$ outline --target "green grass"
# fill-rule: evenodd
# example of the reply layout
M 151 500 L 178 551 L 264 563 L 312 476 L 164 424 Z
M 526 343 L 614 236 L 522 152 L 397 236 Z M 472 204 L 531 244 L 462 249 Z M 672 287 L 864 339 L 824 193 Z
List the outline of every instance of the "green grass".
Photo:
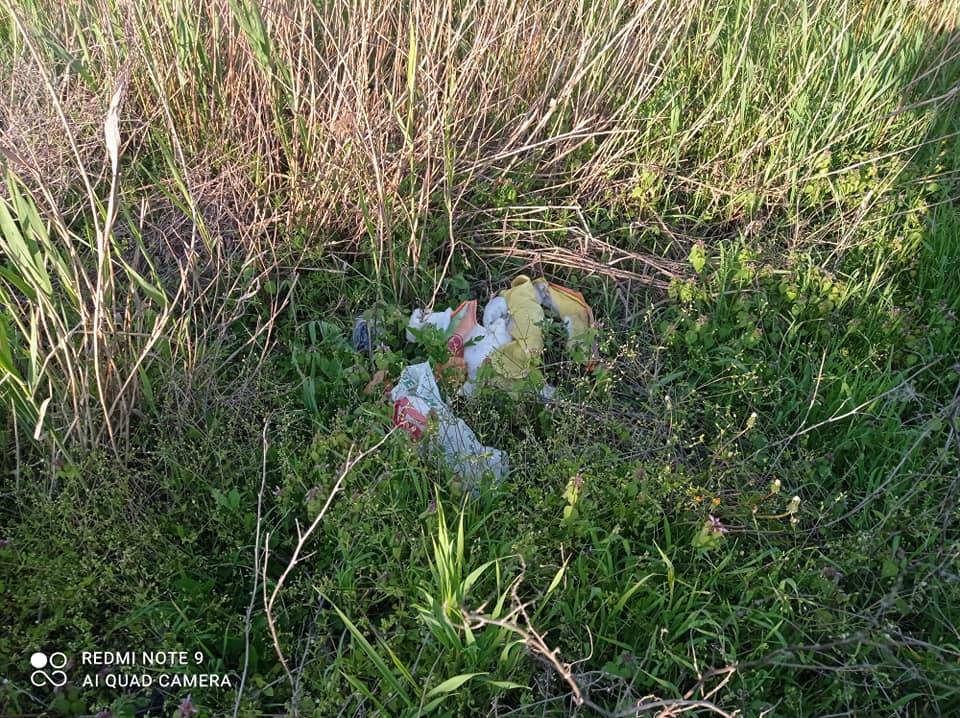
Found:
M 960 183 L 960 44 L 955 0 L 864 0 L 451 3 L 300 0 L 273 8 L 245 1 L 164 0 L 147 10 L 106 0 L 70 4 L 0 1 L 0 156 L 5 178 L 0 203 L 0 620 L 13 629 L 0 635 L 0 713 L 15 715 L 188 715 L 188 699 L 201 715 L 559 716 L 564 715 L 951 716 L 960 700 L 958 529 L 960 490 Z M 584 292 L 597 318 L 601 367 L 589 373 L 564 353 L 564 335 L 552 328 L 537 375 L 559 388 L 550 402 L 521 386 L 446 398 L 484 443 L 509 452 L 511 477 L 477 493 L 398 431 L 351 469 L 309 539 L 298 541 L 322 511 L 348 458 L 377 444 L 392 427 L 393 405 L 366 385 L 380 369 L 394 382 L 404 364 L 447 358 L 443 341 L 405 342 L 404 327 L 412 308 L 490 297 L 518 273 L 543 275 Z M 82 650 L 178 650 L 203 654 L 201 671 L 230 676 L 231 688 L 136 689 L 83 685 Z M 71 656 L 67 688 L 31 685 L 29 656 L 39 650 Z M 359 354 L 349 342 L 359 312 L 378 319 L 377 349 Z M 120 143 L 104 145 L 106 119 L 116 120 Z

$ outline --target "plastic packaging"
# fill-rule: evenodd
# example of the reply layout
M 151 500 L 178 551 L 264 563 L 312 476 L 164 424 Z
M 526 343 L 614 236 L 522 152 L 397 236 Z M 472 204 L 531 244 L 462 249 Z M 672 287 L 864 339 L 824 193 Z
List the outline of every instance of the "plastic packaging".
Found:
M 425 447 L 439 450 L 449 467 L 468 484 L 475 484 L 487 473 L 501 481 L 509 472 L 508 457 L 504 452 L 481 444 L 472 430 L 448 408 L 440 396 L 436 377 L 462 385 L 463 394 L 472 395 L 479 368 L 488 363 L 501 381 L 509 382 L 527 377 L 539 361 L 544 349 L 542 326 L 545 308 L 558 317 L 568 332 L 568 351 L 582 353 L 580 360 L 595 364 L 596 351 L 592 341 L 593 314 L 581 293 L 546 281 L 521 275 L 512 280 L 511 287 L 489 301 L 483 312 L 482 323 L 477 321 L 477 302 L 472 300 L 436 313 L 417 308 L 411 315 L 406 333 L 408 341 L 417 341 L 416 331 L 429 324 L 443 332 L 451 358 L 435 368 L 427 362 L 406 367 L 390 393 L 394 404 L 394 422 L 415 440 L 426 439 Z M 541 392 L 547 399 L 553 395 L 554 388 L 546 384 Z M 428 431 L 432 416 L 436 416 L 437 432 Z
M 417 440 L 425 438 L 426 450 L 435 450 L 442 454 L 446 464 L 468 484 L 476 486 L 485 475 L 490 474 L 499 481 L 503 480 L 509 472 L 508 455 L 500 450 L 482 445 L 466 423 L 454 415 L 441 398 L 431 365 L 427 362 L 406 367 L 391 392 L 391 398 L 394 402 L 394 423 Z M 437 432 L 433 434 L 427 431 L 432 414 L 437 422 Z
M 357 351 L 366 352 L 372 351 L 376 340 L 377 330 L 375 321 L 361 316 L 355 318 L 352 335 L 352 345 Z

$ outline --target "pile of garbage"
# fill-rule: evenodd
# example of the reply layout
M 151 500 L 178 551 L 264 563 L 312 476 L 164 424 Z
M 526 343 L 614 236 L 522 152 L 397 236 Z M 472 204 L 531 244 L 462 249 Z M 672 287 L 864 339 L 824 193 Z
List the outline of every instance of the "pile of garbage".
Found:
M 588 369 L 596 364 L 593 312 L 581 293 L 542 279 L 532 280 L 523 274 L 513 280 L 510 287 L 491 299 L 483 310 L 481 322 L 477 317 L 477 300 L 466 301 L 457 308 L 434 312 L 419 308 L 412 313 L 406 331 L 407 340 L 414 343 L 424 327 L 431 326 L 443 332 L 451 358 L 446 362 L 435 367 L 428 361 L 405 367 L 389 394 L 394 406 L 393 423 L 422 445 L 423 450 L 439 454 L 454 473 L 460 476 L 466 486 L 476 487 L 484 476 L 491 475 L 499 482 L 509 474 L 509 460 L 506 452 L 482 445 L 468 425 L 453 413 L 441 397 L 437 377 L 457 376 L 462 394 L 471 395 L 476 391 L 480 368 L 487 365 L 491 371 L 484 372 L 496 384 L 507 387 L 526 378 L 539 363 L 544 350 L 543 326 L 548 312 L 563 323 L 567 336 L 566 347 L 571 356 L 585 357 Z M 355 348 L 363 350 L 372 346 L 375 326 L 359 317 L 354 327 L 353 340 Z M 431 421 L 435 422 L 436 431 L 427 431 Z

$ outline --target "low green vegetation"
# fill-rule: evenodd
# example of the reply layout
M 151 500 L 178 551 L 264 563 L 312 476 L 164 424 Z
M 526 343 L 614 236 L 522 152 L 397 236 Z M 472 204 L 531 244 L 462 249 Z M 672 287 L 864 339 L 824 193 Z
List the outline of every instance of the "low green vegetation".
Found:
M 0 165 L 0 626 L 0 714 L 66 716 L 635 716 L 948 716 L 960 705 L 960 92 L 960 9 L 953 0 L 754 0 L 622 2 L 286 2 L 163 0 L 149 7 L 97 1 L 0 0 Z M 585 370 L 556 325 L 545 326 L 546 351 L 527 383 L 484 386 L 467 398 L 442 381 L 446 402 L 486 443 L 510 454 L 510 477 L 473 486 L 393 426 L 394 406 L 383 390 L 409 363 L 450 359 L 444 338 L 427 330 L 412 344 L 404 335 L 411 310 L 487 300 L 524 272 L 583 291 L 597 319 L 598 366 Z M 184 651 L 189 660 L 167 669 L 83 663 L 88 652 Z M 63 688 L 35 681 L 32 653 L 67 655 Z M 360 314 L 378 327 L 370 349 L 355 350 L 350 334 Z M 170 684 L 169 675 L 210 675 L 230 685 Z

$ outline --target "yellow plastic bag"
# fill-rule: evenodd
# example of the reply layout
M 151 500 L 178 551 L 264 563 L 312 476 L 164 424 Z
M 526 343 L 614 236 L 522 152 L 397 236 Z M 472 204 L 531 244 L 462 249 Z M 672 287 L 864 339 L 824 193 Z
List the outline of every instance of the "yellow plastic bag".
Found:
M 522 275 L 515 278 L 511 284 L 511 288 L 502 292 L 507 304 L 511 320 L 510 333 L 514 340 L 490 355 L 491 365 L 498 375 L 507 379 L 520 379 L 527 376 L 543 352 L 544 344 L 540 323 L 545 319 L 544 306 L 560 317 L 568 333 L 567 351 L 573 354 L 579 351 L 588 357 L 588 366 L 593 366 L 596 359 L 596 350 L 590 333 L 595 323 L 592 310 L 580 292 L 550 282 L 542 278 L 532 281 L 526 276 Z
M 580 292 L 549 282 L 544 279 L 539 279 L 535 283 L 541 303 L 559 316 L 565 325 L 568 334 L 567 351 L 571 354 L 581 351 L 590 358 L 588 364 L 593 365 L 596 360 L 596 349 L 591 333 L 594 323 L 592 310 Z
M 521 379 L 526 377 L 543 352 L 544 345 L 540 324 L 545 318 L 537 290 L 528 277 L 522 275 L 515 278 L 511 284 L 511 288 L 502 292 L 507 304 L 511 320 L 510 333 L 514 340 L 493 352 L 489 357 L 490 364 L 498 375 L 508 379 Z

